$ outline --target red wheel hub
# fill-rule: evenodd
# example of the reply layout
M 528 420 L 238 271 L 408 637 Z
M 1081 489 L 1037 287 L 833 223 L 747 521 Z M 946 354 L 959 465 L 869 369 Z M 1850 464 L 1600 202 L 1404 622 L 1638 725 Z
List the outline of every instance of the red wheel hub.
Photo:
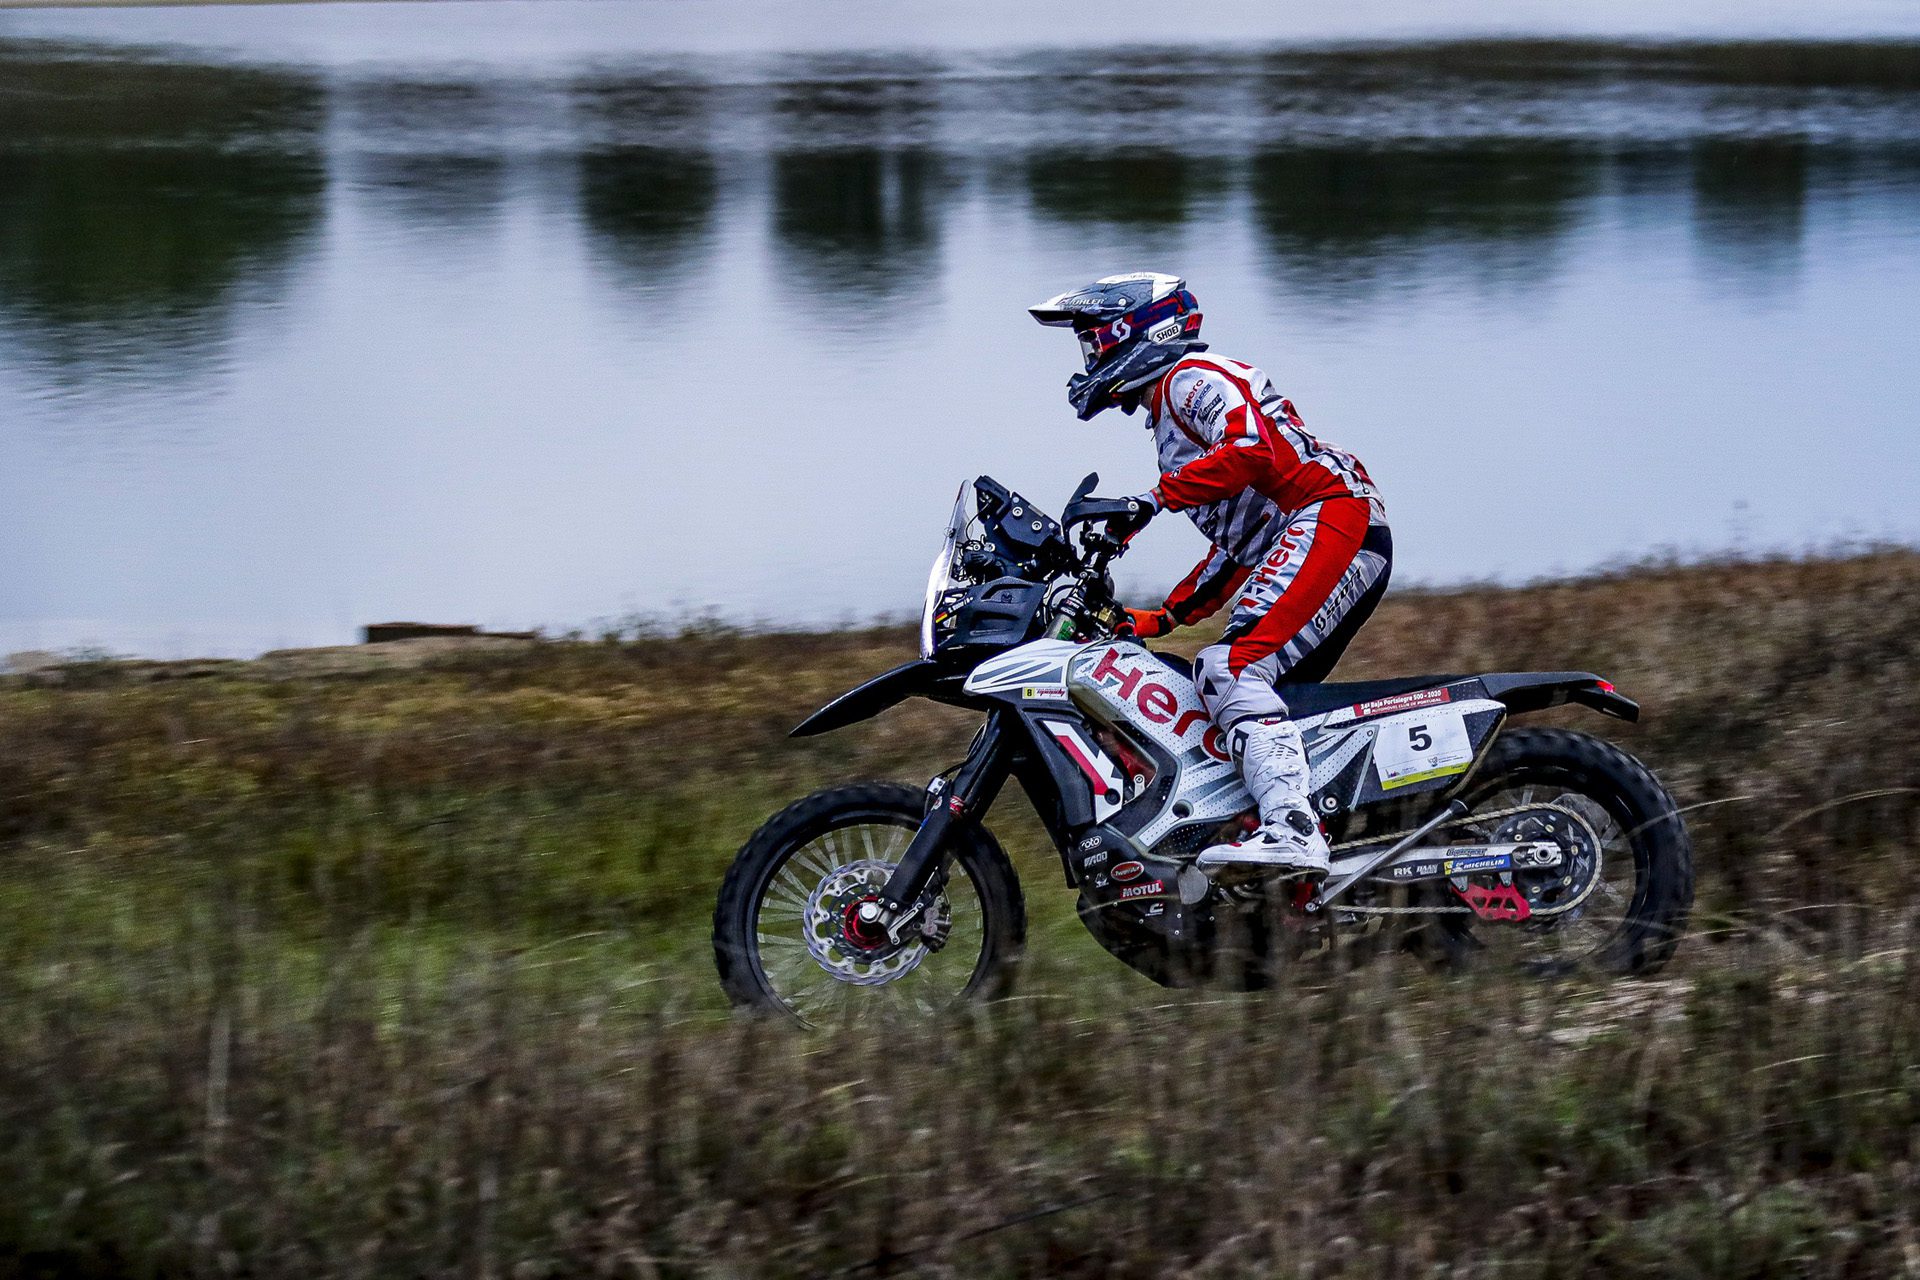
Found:
M 890 945 L 891 940 L 878 919 L 869 921 L 862 918 L 860 913 L 862 906 L 878 902 L 878 894 L 870 893 L 849 901 L 842 913 L 842 936 L 851 946 L 864 951 L 872 951 Z

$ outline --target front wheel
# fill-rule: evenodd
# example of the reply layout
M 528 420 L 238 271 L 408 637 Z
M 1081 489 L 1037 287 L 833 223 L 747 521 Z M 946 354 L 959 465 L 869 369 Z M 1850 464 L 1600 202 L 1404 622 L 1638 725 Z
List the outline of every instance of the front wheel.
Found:
M 734 1005 L 782 1014 L 812 1024 L 889 1008 L 925 1014 L 967 998 L 992 998 L 1009 989 L 1025 937 L 1024 901 L 1013 869 L 997 843 L 978 825 L 956 829 L 945 881 L 898 941 L 861 925 L 859 906 L 877 898 L 923 819 L 923 793 L 899 784 L 863 783 L 828 789 L 798 801 L 770 819 L 743 846 L 724 880 L 714 915 L 714 954 L 723 986 Z

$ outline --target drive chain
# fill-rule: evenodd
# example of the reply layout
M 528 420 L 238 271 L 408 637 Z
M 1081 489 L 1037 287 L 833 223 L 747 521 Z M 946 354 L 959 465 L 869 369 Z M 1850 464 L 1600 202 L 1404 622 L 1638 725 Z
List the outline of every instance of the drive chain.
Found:
M 1434 827 L 1434 833 L 1462 824 L 1494 822 L 1525 813 L 1548 809 L 1564 814 L 1578 822 L 1594 836 L 1597 853 L 1599 848 L 1598 836 L 1582 816 L 1554 802 L 1538 802 L 1486 813 L 1471 813 Z M 1329 908 L 1331 914 L 1404 915 L 1472 914 L 1472 908 L 1464 906 L 1416 907 L 1362 906 L 1345 904 Z M 1333 846 L 1331 852 L 1362 848 L 1375 848 L 1392 843 L 1392 839 L 1368 838 Z M 1580 898 L 1557 911 L 1533 913 L 1542 917 L 1561 914 L 1582 902 L 1587 895 L 1583 893 Z

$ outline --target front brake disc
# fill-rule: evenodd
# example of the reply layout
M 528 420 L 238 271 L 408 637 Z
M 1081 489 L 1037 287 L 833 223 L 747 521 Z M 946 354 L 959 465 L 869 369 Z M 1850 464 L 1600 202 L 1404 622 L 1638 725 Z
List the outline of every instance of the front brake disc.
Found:
M 805 944 L 815 963 L 837 980 L 860 986 L 882 985 L 910 973 L 930 952 L 917 930 L 901 943 L 885 940 L 874 944 L 858 935 L 853 914 L 863 902 L 876 899 L 895 868 L 893 864 L 871 859 L 841 865 L 822 877 L 809 896 L 803 917 Z M 928 908 L 945 912 L 944 897 Z

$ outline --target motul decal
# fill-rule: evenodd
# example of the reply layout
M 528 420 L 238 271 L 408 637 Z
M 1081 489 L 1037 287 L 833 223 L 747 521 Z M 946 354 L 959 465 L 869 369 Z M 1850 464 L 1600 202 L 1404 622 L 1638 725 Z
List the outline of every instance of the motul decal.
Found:
M 1444 687 L 1390 697 L 1358 704 L 1354 709 L 1355 715 L 1363 718 L 1451 702 L 1451 691 Z
M 1143 864 L 1137 861 L 1127 861 L 1115 865 L 1110 872 L 1111 878 L 1117 882 L 1128 882 L 1139 878 L 1145 871 Z
M 1144 884 L 1132 885 L 1123 888 L 1119 896 L 1121 900 L 1146 897 L 1164 893 L 1166 889 L 1164 881 L 1156 880 Z

